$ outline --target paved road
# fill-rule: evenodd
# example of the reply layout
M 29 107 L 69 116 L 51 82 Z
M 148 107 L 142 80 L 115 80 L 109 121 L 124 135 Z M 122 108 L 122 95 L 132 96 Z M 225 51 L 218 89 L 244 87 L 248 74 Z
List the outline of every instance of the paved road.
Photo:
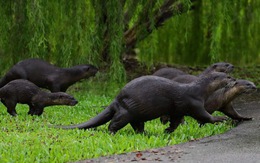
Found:
M 141 153 L 136 152 L 106 157 L 101 157 L 96 159 L 81 161 L 79 163 L 96 162 L 150 162 L 166 162 L 189 163 L 234 163 L 260 163 L 260 94 L 259 92 L 251 96 L 243 96 L 235 101 L 234 105 L 237 111 L 243 115 L 254 117 L 253 121 L 249 121 L 243 122 L 236 127 L 227 132 L 223 134 L 205 138 L 195 141 L 177 145 L 143 151 L 139 152 Z M 137 157 L 137 155 L 142 155 L 141 157 Z

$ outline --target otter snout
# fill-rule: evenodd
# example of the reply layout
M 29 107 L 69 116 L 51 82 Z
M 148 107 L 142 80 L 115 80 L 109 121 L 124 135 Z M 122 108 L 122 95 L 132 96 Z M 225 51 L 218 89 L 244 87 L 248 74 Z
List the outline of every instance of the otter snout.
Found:
M 77 100 L 73 100 L 69 103 L 70 106 L 74 106 L 79 102 Z
M 233 65 L 229 65 L 226 71 L 226 73 L 231 73 L 233 71 L 234 67 Z
M 257 92 L 257 87 L 254 85 L 250 85 L 250 86 L 247 90 L 248 95 L 249 94 L 252 93 Z

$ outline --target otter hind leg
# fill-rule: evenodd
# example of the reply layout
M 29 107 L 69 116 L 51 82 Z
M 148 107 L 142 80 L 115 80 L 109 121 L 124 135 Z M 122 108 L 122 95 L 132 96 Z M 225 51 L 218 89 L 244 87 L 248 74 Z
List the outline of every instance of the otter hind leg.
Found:
M 123 109 L 119 109 L 114 115 L 108 127 L 109 131 L 113 134 L 114 134 L 119 130 L 124 127 L 129 123 L 130 123 L 132 119 L 130 114 L 125 110 Z
M 15 109 L 17 103 L 13 100 L 11 99 L 7 100 L 3 100 L 2 98 L 1 102 L 2 100 L 2 103 L 6 106 L 7 110 L 8 113 L 13 116 L 17 116 L 17 113 Z
M 220 108 L 219 112 L 220 111 L 229 117 L 235 120 L 241 121 L 245 121 L 252 120 L 252 117 L 246 117 L 239 114 L 233 107 L 231 103 L 229 104 L 224 107 Z
M 183 121 L 184 117 L 183 116 L 175 117 L 171 116 L 170 119 L 170 126 L 169 127 L 165 129 L 165 133 L 172 133 Z
M 132 122 L 130 123 L 132 127 L 136 133 L 143 133 L 144 131 L 144 122 Z

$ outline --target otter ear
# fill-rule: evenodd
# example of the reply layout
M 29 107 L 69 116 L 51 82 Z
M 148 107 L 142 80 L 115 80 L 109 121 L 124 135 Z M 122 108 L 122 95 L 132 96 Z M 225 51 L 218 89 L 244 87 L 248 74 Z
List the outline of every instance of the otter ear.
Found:
M 218 66 L 215 64 L 214 63 L 213 68 L 216 68 Z

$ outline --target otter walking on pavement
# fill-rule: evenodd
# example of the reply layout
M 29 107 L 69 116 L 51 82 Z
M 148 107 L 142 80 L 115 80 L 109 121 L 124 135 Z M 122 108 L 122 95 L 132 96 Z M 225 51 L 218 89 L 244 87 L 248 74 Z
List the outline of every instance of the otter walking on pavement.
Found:
M 63 68 L 57 67 L 45 61 L 38 59 L 27 59 L 22 61 L 21 61 L 14 65 L 6 74 L 0 81 L 0 88 L 7 84 L 9 82 L 16 79 L 26 79 L 37 85 L 38 87 L 45 88 L 49 89 L 52 92 L 67 92 L 65 91 L 69 88 L 68 87 L 82 79 L 86 79 L 90 77 L 95 75 L 97 73 L 98 69 L 92 65 L 88 64 L 83 65 L 79 65 L 69 68 Z
M 1 102 L 7 107 L 7 111 L 10 115 L 15 116 L 17 115 L 15 108 L 17 103 L 28 104 L 29 106 L 29 110 L 28 114 L 33 115 L 41 115 L 43 112 L 44 107 L 48 106 L 57 105 L 68 105 L 73 106 L 77 104 L 77 100 L 76 100 L 71 96 L 66 93 L 62 92 L 58 92 L 52 93 L 43 91 L 37 86 L 31 82 L 27 80 L 22 79 L 18 79 L 10 82 L 0 89 L 0 94 Z
M 206 100 L 204 105 L 207 112 L 211 114 L 216 111 L 219 111 L 223 113 L 229 117 L 235 120 L 241 121 L 246 120 L 250 120 L 253 118 L 251 117 L 245 117 L 239 114 L 234 108 L 232 104 L 232 101 L 239 96 L 243 94 L 249 94 L 255 92 L 256 92 L 257 88 L 256 88 L 255 84 L 250 81 L 246 80 L 238 79 L 235 83 L 217 90 L 210 95 Z M 163 124 L 165 124 L 170 120 L 170 116 L 162 116 L 160 119 Z
M 210 123 L 221 122 L 227 118 L 221 117 L 214 117 L 205 111 L 204 106 L 204 99 L 210 94 L 217 89 L 224 86 L 234 80 L 225 73 L 216 72 L 211 74 L 200 77 L 198 80 L 190 84 L 180 84 L 164 78 L 155 76 L 143 76 L 130 81 L 120 92 L 111 104 L 103 111 L 95 117 L 85 123 L 69 126 L 56 126 L 57 128 L 70 129 L 87 129 L 96 127 L 102 125 L 111 120 L 108 128 L 111 133 L 115 133 L 129 123 L 130 123 L 133 128 L 136 132 L 144 132 L 144 122 L 157 118 L 163 115 L 169 115 L 171 118 L 170 126 L 165 131 L 169 133 L 175 130 L 181 122 L 182 118 L 186 115 L 190 116 L 204 123 Z
M 250 120 L 253 118 L 249 117 L 245 117 L 236 112 L 237 111 L 233 108 L 232 101 L 239 96 L 243 94 L 249 94 L 255 92 L 256 92 L 257 89 L 254 83 L 250 81 L 246 80 L 238 79 L 234 85 L 232 87 L 228 88 L 223 88 L 216 91 L 206 100 L 205 105 L 206 110 L 211 114 L 215 111 L 219 111 L 224 113 L 226 115 L 235 120 L 241 121 L 244 120 Z

